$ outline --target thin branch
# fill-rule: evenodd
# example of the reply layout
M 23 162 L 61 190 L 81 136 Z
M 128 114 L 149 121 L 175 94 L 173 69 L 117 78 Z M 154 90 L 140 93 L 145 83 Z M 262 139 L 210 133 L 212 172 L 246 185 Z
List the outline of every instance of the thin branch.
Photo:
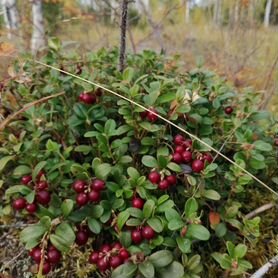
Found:
M 256 215 L 265 211 L 274 207 L 275 207 L 275 204 L 273 203 L 270 203 L 266 204 L 258 208 L 253 211 L 252 211 L 246 215 L 245 216 L 246 219 L 251 219 L 256 216 Z
M 3 131 L 6 126 L 14 119 L 19 115 L 27 110 L 31 107 L 38 104 L 49 100 L 50 99 L 60 96 L 65 94 L 65 92 L 61 92 L 63 93 L 58 93 L 53 95 L 42 98 L 38 100 L 34 101 L 30 103 L 29 103 L 19 110 L 11 115 L 8 116 L 5 120 L 0 123 L 0 131 Z
M 253 274 L 250 278 L 260 278 L 264 277 L 264 276 L 270 269 L 278 266 L 278 255 L 274 257 L 269 261 L 265 264 Z

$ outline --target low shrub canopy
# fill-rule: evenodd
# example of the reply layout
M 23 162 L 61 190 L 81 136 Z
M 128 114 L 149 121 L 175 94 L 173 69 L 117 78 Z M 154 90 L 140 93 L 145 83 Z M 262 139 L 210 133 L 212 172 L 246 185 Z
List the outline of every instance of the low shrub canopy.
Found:
M 47 273 L 63 260 L 67 259 L 79 248 L 87 259 L 81 277 L 100 271 L 108 277 L 113 269 L 112 277 L 162 277 L 181 278 L 220 275 L 224 272 L 237 275 L 250 271 L 252 265 L 248 260 L 248 252 L 259 244 L 261 218 L 257 216 L 249 220 L 243 215 L 260 205 L 260 201 L 253 202 L 251 196 L 257 192 L 263 195 L 261 199 L 271 200 L 271 195 L 244 172 L 196 140 L 192 140 L 175 128 L 157 117 L 156 112 L 215 148 L 275 189 L 277 182 L 277 161 L 273 140 L 277 127 L 273 118 L 266 112 L 257 110 L 260 95 L 248 90 L 238 94 L 221 78 L 213 73 L 200 68 L 184 73 L 176 58 L 170 58 L 147 51 L 127 57 L 127 68 L 122 74 L 117 71 L 118 52 L 102 50 L 96 53 L 89 53 L 82 57 L 57 51 L 59 46 L 55 43 L 42 60 L 47 63 L 98 83 L 150 109 L 155 113 L 145 112 L 142 108 L 73 77 L 31 62 L 15 63 L 11 80 L 5 86 L 4 103 L 7 108 L 12 109 L 12 103 L 6 102 L 11 92 L 16 96 L 20 105 L 60 92 L 65 94 L 29 108 L 5 128 L 1 138 L 0 158 L 1 183 L 6 191 L 1 211 L 2 215 L 17 213 L 31 224 L 21 231 L 20 238 L 43 273 Z

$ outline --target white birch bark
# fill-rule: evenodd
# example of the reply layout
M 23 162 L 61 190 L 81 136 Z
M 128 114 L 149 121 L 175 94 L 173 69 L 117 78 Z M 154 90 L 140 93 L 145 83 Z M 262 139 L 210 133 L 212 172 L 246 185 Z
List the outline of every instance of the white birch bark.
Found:
M 265 9 L 264 22 L 264 26 L 267 27 L 269 26 L 270 21 L 270 17 L 272 2 L 272 0 L 267 0 L 266 8 Z
M 213 20 L 216 25 L 219 25 L 221 22 L 221 0 L 215 0 L 214 7 L 213 16 Z
M 3 7 L 5 25 L 8 30 L 8 36 L 10 39 L 12 35 L 11 30 L 16 30 L 19 26 L 19 16 L 16 4 L 16 0 L 2 0 L 1 3 Z
M 45 34 L 43 18 L 42 5 L 42 1 L 40 0 L 32 0 L 32 6 L 33 26 L 33 30 L 31 42 L 31 50 L 34 55 L 40 48 L 41 48 L 45 46 Z
M 190 23 L 190 0 L 185 0 L 185 22 L 186 24 Z

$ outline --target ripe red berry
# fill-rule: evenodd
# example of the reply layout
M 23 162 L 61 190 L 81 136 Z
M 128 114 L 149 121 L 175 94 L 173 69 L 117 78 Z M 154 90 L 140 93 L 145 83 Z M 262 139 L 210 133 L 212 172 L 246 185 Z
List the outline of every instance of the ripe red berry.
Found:
M 15 210 L 20 210 L 24 209 L 26 205 L 26 201 L 25 198 L 21 197 L 19 198 L 14 200 L 12 205 Z
M 174 144 L 177 145 L 183 145 L 183 144 L 185 140 L 185 138 L 181 135 L 179 134 L 175 136 L 174 139 Z
M 132 199 L 132 206 L 135 208 L 142 209 L 144 205 L 144 200 L 138 197 L 136 197 Z
M 213 160 L 213 158 L 211 154 L 209 153 L 205 153 L 203 156 L 203 160 L 209 162 L 207 163 L 211 163 Z
M 122 264 L 122 260 L 120 256 L 113 256 L 115 257 L 111 257 L 110 260 L 110 264 L 111 268 L 115 269 L 116 268 L 120 265 Z
M 101 252 L 106 253 L 110 252 L 111 250 L 111 246 L 108 244 L 103 244 L 100 249 Z
M 131 237 L 133 242 L 136 244 L 140 244 L 142 240 L 142 236 L 140 231 L 138 230 L 133 230 L 131 233 Z
M 80 94 L 79 99 L 79 101 L 84 103 L 87 104 L 94 104 L 96 102 L 96 98 L 95 94 L 91 93 L 85 93 L 87 92 Z
M 44 275 L 48 274 L 51 270 L 51 266 L 49 262 L 48 261 L 44 261 L 42 270 L 42 274 Z
M 184 151 L 182 154 L 183 161 L 186 163 L 188 163 L 192 161 L 192 153 L 189 151 Z
M 109 266 L 109 262 L 108 258 L 104 257 L 102 258 L 100 258 L 97 263 L 97 265 L 100 271 L 104 272 L 105 271 L 109 268 L 110 264 Z
M 121 249 L 119 253 L 119 255 L 122 259 L 124 261 L 128 259 L 130 255 L 129 256 L 129 252 L 125 249 Z
M 82 206 L 86 205 L 88 201 L 88 197 L 87 194 L 83 193 L 78 193 L 80 194 L 77 194 L 76 198 L 76 202 L 78 206 Z
M 141 234 L 142 232 L 142 237 L 148 240 L 153 239 L 155 237 L 155 233 L 153 229 L 149 226 L 147 226 L 143 228 Z
M 37 247 L 36 247 L 32 249 L 30 253 L 30 254 L 32 258 L 36 263 L 40 263 L 42 255 L 42 251 L 41 248 Z
M 183 162 L 183 158 L 181 154 L 179 153 L 175 153 L 173 154 L 172 155 L 172 161 L 178 164 L 182 163 Z
M 72 185 L 73 188 L 75 192 L 79 193 L 84 192 L 85 189 L 87 184 L 86 183 L 85 181 L 81 180 L 76 180 Z
M 175 153 L 178 153 L 182 154 L 185 150 L 185 148 L 183 146 L 179 145 L 175 147 Z
M 167 176 L 166 179 L 170 185 L 175 185 L 177 183 L 177 179 L 175 175 L 169 175 L 171 176 Z
M 204 168 L 204 162 L 198 159 L 196 161 L 195 159 L 192 163 L 192 171 L 196 173 L 197 173 L 201 172 Z
M 183 146 L 186 148 L 191 148 L 192 144 L 192 140 L 191 139 L 187 139 L 183 142 Z
M 46 175 L 45 174 L 45 173 L 42 169 L 38 174 L 36 178 L 37 178 L 37 181 L 40 181 L 41 177 Z
M 101 197 L 100 192 L 92 190 L 92 192 L 91 190 L 88 194 L 89 201 L 94 202 L 96 203 L 100 201 Z
M 49 262 L 53 264 L 55 264 L 59 263 L 59 262 L 61 258 L 61 253 L 56 249 L 52 249 L 54 250 L 49 250 L 47 255 L 48 259 Z
M 98 262 L 99 258 L 99 252 L 95 251 L 91 253 L 89 257 L 89 263 L 94 264 L 96 264 Z
M 84 230 L 79 230 L 76 234 L 76 243 L 81 246 L 81 245 L 85 245 L 87 243 L 89 236 L 88 232 Z
M 27 204 L 26 206 L 26 210 L 31 214 L 35 213 L 37 209 L 37 205 L 34 203 L 30 204 Z
M 140 115 L 142 119 L 145 119 L 147 117 L 148 113 L 148 111 L 142 111 L 144 112 L 140 112 Z
M 232 113 L 233 112 L 233 108 L 230 106 L 229 106 L 225 108 L 225 113 L 228 115 Z
M 153 171 L 149 173 L 148 178 L 153 184 L 158 184 L 160 181 L 161 177 L 160 173 L 156 171 Z
M 154 108 L 149 108 L 150 112 L 149 110 L 147 116 L 148 121 L 153 122 L 157 121 L 158 117 L 157 114 L 156 116 L 157 112 Z M 155 112 L 156 114 L 154 114 Z
M 168 179 L 165 179 L 163 180 L 159 183 L 158 188 L 161 190 L 167 190 L 169 188 L 170 184 L 167 180 Z
M 40 191 L 44 190 L 48 188 L 48 184 L 47 181 L 41 181 L 36 184 L 36 188 L 39 192 Z
M 122 247 L 121 243 L 117 242 L 112 245 L 112 249 L 115 249 L 120 250 Z
M 91 188 L 96 191 L 101 191 L 105 189 L 105 182 L 102 180 L 98 179 L 94 179 L 91 183 Z
M 275 138 L 274 141 L 274 145 L 278 147 L 278 138 Z
M 21 183 L 25 185 L 28 185 L 32 180 L 32 176 L 30 175 L 26 175 L 21 178 Z
M 51 198 L 51 196 L 49 192 L 45 190 L 41 190 L 43 191 L 38 191 L 36 195 L 36 200 L 39 204 L 46 205 L 50 202 Z

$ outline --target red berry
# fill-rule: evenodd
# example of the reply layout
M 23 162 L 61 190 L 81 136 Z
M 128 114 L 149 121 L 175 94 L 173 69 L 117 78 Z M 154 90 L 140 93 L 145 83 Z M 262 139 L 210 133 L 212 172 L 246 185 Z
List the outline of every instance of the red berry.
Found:
M 26 175 L 21 178 L 21 183 L 25 185 L 28 185 L 32 180 L 32 176 L 30 175 Z
M 143 228 L 141 234 L 142 232 L 142 237 L 148 240 L 153 239 L 155 237 L 155 233 L 153 229 L 149 226 L 147 226 Z
M 96 202 L 96 203 L 100 201 L 100 196 L 101 198 L 100 192 L 92 190 L 92 192 L 91 190 L 88 194 L 88 197 L 91 202 Z
M 79 96 L 79 101 L 80 101 L 86 104 L 94 104 L 96 102 L 96 98 L 95 94 L 91 93 L 84 93 Z
M 42 270 L 42 274 L 44 275 L 48 274 L 51 270 L 51 266 L 49 262 L 48 261 L 44 261 Z
M 131 233 L 131 237 L 133 242 L 136 244 L 137 244 L 141 243 L 142 239 L 142 236 L 140 231 L 138 230 L 133 230 Z
M 81 180 L 76 180 L 72 185 L 73 188 L 75 192 L 79 193 L 84 192 L 85 189 L 87 184 L 86 183 L 85 181 Z
M 154 108 L 149 108 L 150 112 L 149 110 L 147 116 L 148 121 L 153 122 L 157 121 L 158 117 L 157 114 L 156 116 L 157 112 Z M 154 114 L 155 112 L 156 114 Z
M 115 257 L 111 257 L 110 262 L 110 266 L 114 269 L 118 267 L 118 266 L 122 264 L 122 260 L 120 256 L 113 256 Z
M 122 247 L 121 243 L 117 242 L 112 245 L 112 249 L 115 249 L 120 250 Z
M 46 205 L 50 202 L 51 198 L 51 196 L 49 192 L 44 190 L 40 191 L 38 191 L 36 195 L 36 200 L 39 204 Z
M 55 247 L 52 245 L 50 245 L 48 249 L 49 251 L 52 250 L 57 250 L 56 247 Z
M 36 184 L 36 189 L 39 191 L 44 190 L 48 188 L 48 184 L 47 181 L 41 181 Z
M 41 177 L 46 175 L 45 174 L 45 173 L 42 169 L 38 174 L 36 178 L 37 178 L 37 181 L 40 181 Z
M 179 134 L 175 136 L 174 139 L 174 144 L 177 145 L 183 145 L 183 144 L 185 140 L 185 138 L 181 135 Z
M 182 163 L 183 162 L 183 158 L 181 154 L 179 153 L 174 153 L 172 156 L 172 161 L 178 164 Z
M 111 250 L 111 246 L 108 244 L 103 244 L 100 249 L 101 252 L 106 253 L 110 252 Z
M 125 260 L 124 261 L 128 259 L 130 255 L 129 256 L 129 252 L 125 249 L 121 249 L 119 253 L 119 256 L 123 259 L 121 260 Z
M 100 271 L 104 272 L 105 271 L 109 268 L 110 264 L 109 266 L 109 262 L 107 258 L 105 257 L 101 258 L 100 258 L 97 263 L 97 265 Z
M 144 112 L 140 112 L 140 115 L 142 119 L 145 119 L 147 117 L 148 113 L 148 111 L 142 111 Z
M 229 106 L 225 108 L 225 113 L 228 115 L 232 113 L 233 112 L 233 108 L 230 106 Z
M 175 185 L 177 183 L 177 179 L 175 175 L 169 175 L 171 176 L 167 176 L 166 179 L 170 185 Z
M 31 256 L 36 263 L 40 263 L 42 255 L 42 250 L 40 249 L 42 248 L 36 247 L 32 249 L 31 252 Z
M 96 264 L 98 262 L 99 258 L 99 252 L 95 251 L 91 253 L 89 257 L 89 263 L 94 264 Z
M 142 209 L 144 205 L 144 200 L 138 197 L 136 197 L 132 199 L 132 206 L 135 208 Z
M 91 184 L 91 188 L 96 191 L 101 191 L 105 189 L 105 182 L 102 180 L 98 179 L 94 179 Z
M 61 253 L 56 249 L 52 249 L 54 250 L 49 250 L 47 255 L 48 259 L 49 262 L 53 264 L 55 264 L 59 263 L 59 262 L 61 258 Z
M 153 171 L 149 173 L 148 178 L 153 184 L 157 184 L 159 183 L 161 178 L 160 173 L 156 171 Z
M 212 163 L 213 159 L 212 155 L 209 153 L 205 153 L 203 156 L 203 160 L 209 162 L 207 163 Z
M 102 89 L 101 88 L 97 88 L 94 93 L 95 93 L 95 95 L 100 97 L 101 95 L 102 97 Z
M 186 148 L 190 148 L 192 145 L 192 140 L 191 139 L 187 139 L 183 142 L 183 146 Z
M 86 205 L 88 201 L 88 197 L 87 194 L 83 193 L 78 193 L 80 194 L 77 194 L 76 198 L 76 202 L 78 206 L 82 206 Z
M 14 200 L 12 205 L 15 210 L 20 210 L 25 208 L 26 204 L 26 200 L 24 198 L 20 197 L 20 198 Z
M 182 154 L 185 150 L 185 148 L 183 146 L 179 145 L 175 147 L 175 153 L 178 153 Z
M 85 245 L 87 243 L 89 236 L 88 232 L 83 230 L 79 230 L 76 234 L 76 243 L 79 245 Z
M 26 210 L 31 214 L 35 213 L 37 209 L 37 205 L 34 203 L 30 204 L 27 204 L 26 206 Z
M 188 163 L 192 161 L 192 153 L 189 151 L 184 151 L 182 154 L 183 159 L 185 163 Z
M 192 163 L 192 171 L 196 173 L 197 173 L 201 172 L 204 168 L 204 162 L 198 159 L 196 161 L 195 159 Z
M 163 180 L 159 183 L 158 188 L 162 190 L 167 190 L 168 189 L 170 185 L 168 181 L 166 180 L 168 179 L 165 179 Z
M 274 145 L 277 146 L 278 146 L 278 138 L 275 138 L 274 141 Z

